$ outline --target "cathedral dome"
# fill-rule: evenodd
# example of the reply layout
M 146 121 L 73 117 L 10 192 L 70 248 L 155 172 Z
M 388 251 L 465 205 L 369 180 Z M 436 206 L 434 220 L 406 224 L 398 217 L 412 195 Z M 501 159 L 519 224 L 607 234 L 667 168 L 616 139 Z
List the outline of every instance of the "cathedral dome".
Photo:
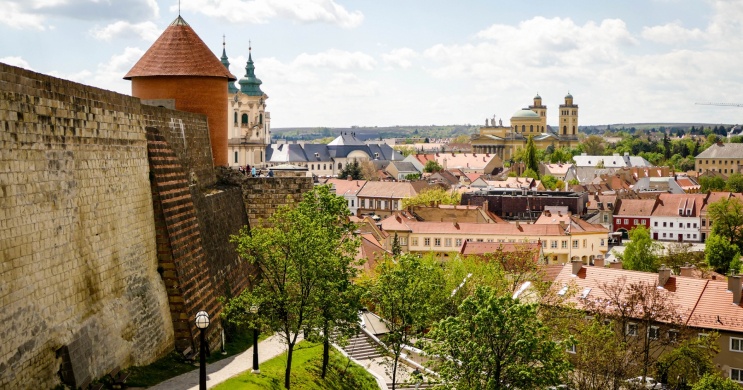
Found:
M 535 112 L 531 110 L 527 109 L 521 109 L 512 115 L 512 118 L 539 118 L 539 115 Z

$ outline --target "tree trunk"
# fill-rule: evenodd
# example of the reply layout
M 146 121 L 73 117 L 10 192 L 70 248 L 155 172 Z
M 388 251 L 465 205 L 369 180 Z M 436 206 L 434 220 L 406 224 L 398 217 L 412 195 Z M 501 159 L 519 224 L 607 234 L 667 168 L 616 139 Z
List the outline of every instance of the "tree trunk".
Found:
M 396 355 L 393 365 L 392 382 L 392 390 L 395 390 L 396 388 L 396 375 L 398 363 L 399 355 Z
M 291 369 L 293 350 L 294 344 L 292 343 L 288 343 L 287 356 L 287 366 L 285 372 L 285 381 L 284 385 L 286 389 L 290 389 L 290 379 Z
M 322 379 L 325 379 L 328 365 L 329 361 L 329 351 L 330 345 L 329 338 L 328 321 L 325 319 L 323 329 L 323 356 L 321 376 Z

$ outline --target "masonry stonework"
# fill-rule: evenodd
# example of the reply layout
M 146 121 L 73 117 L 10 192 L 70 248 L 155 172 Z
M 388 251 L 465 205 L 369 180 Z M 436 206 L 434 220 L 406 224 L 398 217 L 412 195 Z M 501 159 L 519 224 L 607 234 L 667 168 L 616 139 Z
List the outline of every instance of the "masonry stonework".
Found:
M 116 365 L 146 364 L 171 348 L 173 340 L 172 324 L 168 319 L 168 302 L 158 273 L 145 137 L 137 99 L 0 64 L 0 264 L 0 341 L 0 388 L 52 388 L 59 382 L 58 372 L 63 360 L 75 364 L 77 369 L 71 378 L 77 386 L 103 375 Z

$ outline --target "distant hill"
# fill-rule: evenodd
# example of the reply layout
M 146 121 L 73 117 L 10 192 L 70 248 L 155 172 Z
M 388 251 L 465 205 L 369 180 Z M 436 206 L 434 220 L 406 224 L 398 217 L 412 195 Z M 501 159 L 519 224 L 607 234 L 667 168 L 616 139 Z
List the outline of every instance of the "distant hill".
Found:
M 335 138 L 342 132 L 353 132 L 362 140 L 386 138 L 448 138 L 463 135 L 469 136 L 478 132 L 480 126 L 467 124 L 463 125 L 397 126 L 370 127 L 358 126 L 333 128 L 329 127 L 307 127 L 271 128 L 272 139 L 299 140 L 309 141 L 326 138 Z M 665 130 L 683 130 L 687 132 L 693 127 L 697 129 L 704 128 L 713 128 L 721 125 L 727 127 L 734 126 L 730 124 L 710 123 L 660 123 L 629 123 L 598 125 L 580 126 L 579 132 L 587 134 L 602 134 L 608 130 L 618 131 L 623 129 L 632 132 L 639 130 L 654 130 L 658 131 Z

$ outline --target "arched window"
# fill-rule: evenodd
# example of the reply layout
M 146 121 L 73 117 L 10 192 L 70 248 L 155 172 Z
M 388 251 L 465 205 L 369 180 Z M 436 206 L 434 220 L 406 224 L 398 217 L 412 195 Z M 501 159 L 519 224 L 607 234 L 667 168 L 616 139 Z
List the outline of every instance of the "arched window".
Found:
M 236 126 L 238 122 L 238 114 L 236 111 L 234 114 L 234 122 Z
M 339 170 L 342 169 L 342 163 L 339 162 L 338 164 L 338 168 Z
M 326 164 L 323 164 L 323 170 L 326 170 L 327 168 Z
M 530 132 L 534 133 L 533 132 L 534 130 L 534 126 L 532 125 L 530 125 Z
M 522 132 L 525 132 L 526 128 L 525 129 L 525 125 L 522 125 Z
M 241 124 L 246 125 L 248 124 L 248 114 L 243 113 L 241 117 Z
M 260 151 L 260 162 L 263 162 L 264 158 L 263 157 L 263 151 Z
M 263 124 L 263 113 L 260 113 L 259 118 L 259 124 Z
M 314 170 L 314 164 L 311 164 L 311 170 Z
M 563 126 L 563 134 L 567 134 L 567 126 Z
M 574 125 L 572 129 L 572 134 L 575 135 L 576 133 L 576 129 Z

